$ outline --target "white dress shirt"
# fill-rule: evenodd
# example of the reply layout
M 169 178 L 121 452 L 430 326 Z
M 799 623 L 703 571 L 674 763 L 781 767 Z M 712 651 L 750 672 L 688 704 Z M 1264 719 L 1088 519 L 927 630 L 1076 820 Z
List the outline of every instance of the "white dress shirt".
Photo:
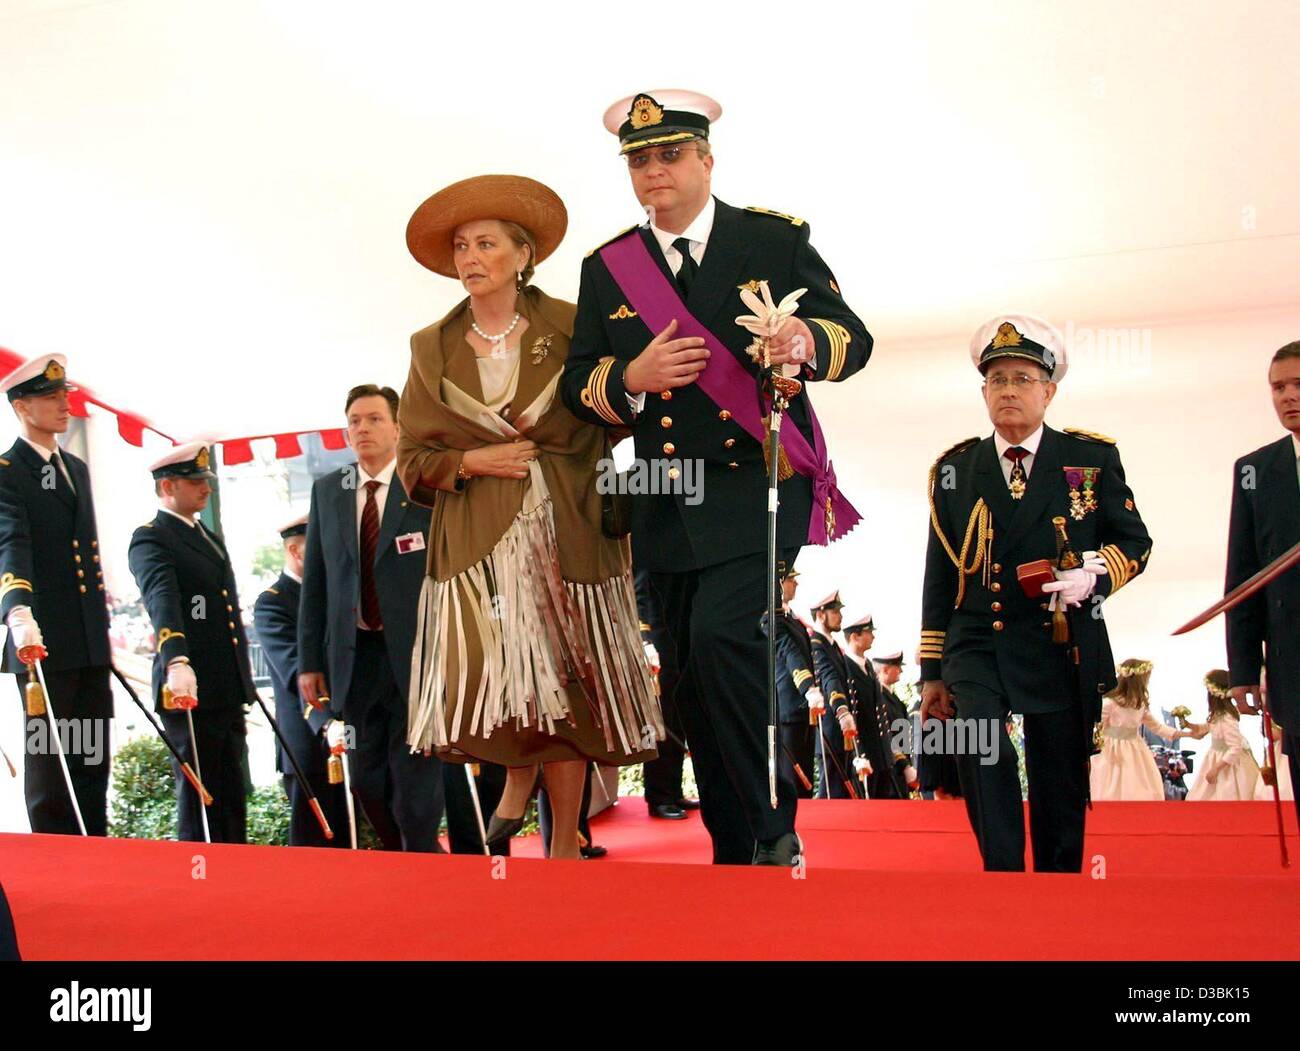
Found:
M 672 243 L 683 236 L 688 240 L 690 253 L 697 266 L 701 265 L 714 221 L 716 206 L 715 199 L 710 195 L 705 206 L 683 232 L 679 234 L 664 230 L 651 223 L 650 228 L 652 234 L 659 245 L 667 263 L 674 276 L 678 274 L 684 260 L 682 255 Z
M 165 506 L 160 506 L 160 510 L 176 518 L 191 528 L 195 528 L 196 524 L 194 518 L 179 513 Z
M 1037 450 L 1041 442 L 1043 434 L 1043 427 L 1041 423 L 1037 430 L 1020 443 L 1014 443 L 1007 441 L 996 429 L 994 434 L 995 447 L 1001 469 L 1008 487 L 1011 481 L 1012 461 L 1004 455 L 1007 450 L 1017 444 L 1029 453 L 1022 459 L 1021 464 L 1027 480 L 1031 472 Z
M 301 576 L 286 567 L 283 571 L 285 575 L 296 583 L 300 585 L 302 584 L 302 580 Z
M 48 464 L 56 451 L 34 442 L 25 435 L 19 435 L 27 444 L 40 455 L 44 462 Z M 74 495 L 76 495 L 77 490 L 72 480 L 64 456 L 60 455 L 56 462 L 61 475 Z

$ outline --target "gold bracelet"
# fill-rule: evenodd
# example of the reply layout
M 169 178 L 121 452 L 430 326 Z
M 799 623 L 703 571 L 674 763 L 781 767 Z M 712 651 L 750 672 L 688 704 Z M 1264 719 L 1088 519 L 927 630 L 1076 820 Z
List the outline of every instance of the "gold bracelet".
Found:
M 468 481 L 471 477 L 467 472 L 465 468 L 464 460 L 463 457 L 458 467 L 457 475 L 457 479 L 463 481 Z

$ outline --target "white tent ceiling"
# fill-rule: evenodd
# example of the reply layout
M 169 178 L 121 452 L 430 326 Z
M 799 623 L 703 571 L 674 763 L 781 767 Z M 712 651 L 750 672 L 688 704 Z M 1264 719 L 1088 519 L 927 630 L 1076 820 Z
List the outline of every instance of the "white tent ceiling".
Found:
M 617 96 L 673 83 L 716 95 L 726 111 L 715 131 L 715 192 L 737 204 L 759 204 L 805 216 L 847 295 L 887 352 L 939 335 L 963 336 L 988 314 L 1015 305 L 1080 325 L 1271 307 L 1300 302 L 1300 194 L 1295 193 L 1300 132 L 1300 8 L 1294 2 L 901 4 L 871 7 L 754 3 L 660 8 L 587 3 L 401 4 L 4 0 L 0 4 L 0 343 L 24 354 L 66 351 L 80 380 L 176 434 L 236 435 L 337 424 L 341 390 L 370 377 L 401 385 L 409 336 L 459 298 L 459 288 L 420 269 L 404 251 L 404 223 L 420 199 L 447 182 L 482 171 L 519 171 L 554 185 L 571 207 L 569 238 L 538 279 L 550 292 L 573 297 L 581 255 L 638 215 L 601 112 Z

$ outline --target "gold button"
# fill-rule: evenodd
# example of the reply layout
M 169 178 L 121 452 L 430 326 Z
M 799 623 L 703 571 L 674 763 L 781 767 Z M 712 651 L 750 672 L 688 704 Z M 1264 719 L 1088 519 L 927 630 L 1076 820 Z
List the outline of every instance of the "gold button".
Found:
M 228 597 L 228 591 L 224 589 L 221 592 L 221 593 L 223 597 Z
M 84 570 L 78 569 L 77 574 L 78 578 L 84 578 L 85 575 Z
M 87 587 L 83 584 L 79 586 L 79 591 L 83 594 L 87 592 Z
M 97 569 L 96 573 L 97 577 L 102 579 L 103 575 L 102 571 Z
M 724 447 L 729 449 L 733 447 L 736 443 L 736 439 L 732 438 L 729 438 L 724 441 Z
M 992 611 L 996 613 L 1002 611 L 1003 607 L 1001 603 L 997 601 L 994 601 L 991 606 Z
M 667 455 L 672 456 L 675 452 L 675 445 L 670 442 L 663 444 L 663 452 Z
M 727 465 L 732 469 L 737 469 L 740 465 L 736 462 L 731 462 Z
M 994 631 L 1002 631 L 1004 627 L 1003 622 L 999 620 L 993 622 L 992 626 Z
M 228 624 L 229 629 L 233 631 L 235 627 L 235 625 L 233 621 L 229 621 Z
M 661 427 L 668 428 L 672 426 L 672 420 L 670 416 L 665 416 L 661 418 Z
M 1040 603 L 1040 608 L 1045 611 L 1048 610 L 1049 606 L 1048 603 L 1042 603 L 1041 605 Z
M 95 556 L 92 556 L 94 562 L 97 563 L 101 560 L 100 559 L 98 555 L 93 555 Z
M 104 591 L 106 587 L 102 583 L 98 585 L 98 590 L 100 591 Z
M 665 390 L 660 393 L 661 400 L 665 401 L 669 401 L 673 399 L 673 394 L 671 390 Z
M 680 476 L 680 470 L 675 467 L 671 467 L 667 473 L 669 478 L 675 480 Z
M 723 421 L 727 421 L 731 419 L 731 413 L 727 410 L 723 409 L 719 414 L 719 419 Z
M 81 556 L 78 554 L 74 556 L 74 563 L 81 564 L 82 560 Z
M 236 638 L 232 637 L 232 644 L 236 646 L 238 646 L 240 641 Z
M 1002 568 L 1001 564 L 994 563 L 992 567 L 992 572 L 996 574 L 1001 572 Z
M 97 548 L 98 544 L 97 545 L 97 540 L 92 540 L 91 543 L 92 548 Z
M 76 550 L 79 546 L 79 541 L 75 537 L 72 541 L 72 547 Z
M 1001 582 L 994 582 L 990 585 L 990 589 L 994 592 L 1000 592 L 1002 587 Z

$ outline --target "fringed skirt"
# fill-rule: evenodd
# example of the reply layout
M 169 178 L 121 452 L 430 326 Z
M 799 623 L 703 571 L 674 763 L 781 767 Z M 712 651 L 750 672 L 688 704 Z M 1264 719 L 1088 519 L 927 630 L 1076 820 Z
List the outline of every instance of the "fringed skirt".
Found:
M 434 748 L 441 757 L 454 761 L 477 760 L 515 766 L 554 761 L 587 759 L 614 766 L 651 760 L 664 733 L 661 712 L 644 655 L 632 579 L 629 573 L 594 584 L 566 583 L 561 574 L 550 499 L 536 464 L 523 510 L 487 557 L 446 582 L 426 577 L 421 594 L 409 700 L 408 742 L 412 749 Z

